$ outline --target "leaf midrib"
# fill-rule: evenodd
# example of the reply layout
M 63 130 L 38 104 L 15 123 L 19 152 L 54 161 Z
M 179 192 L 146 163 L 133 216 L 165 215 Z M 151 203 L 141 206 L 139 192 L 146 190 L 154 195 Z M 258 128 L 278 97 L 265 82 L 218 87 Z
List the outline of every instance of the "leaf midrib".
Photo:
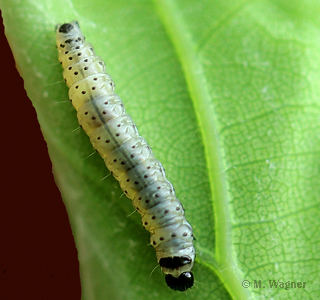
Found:
M 174 2 L 169 0 L 156 0 L 157 8 L 160 18 L 177 53 L 185 76 L 191 99 L 193 103 L 203 142 L 207 164 L 208 174 L 212 198 L 211 200 L 215 222 L 212 226 L 216 234 L 215 238 L 216 244 L 215 255 L 211 251 L 211 255 L 217 263 L 215 266 L 211 265 L 210 269 L 218 275 L 233 299 L 253 299 L 249 291 L 241 286 L 241 272 L 234 257 L 232 249 L 231 219 L 229 207 L 229 199 L 226 185 L 226 181 L 218 135 L 216 116 L 214 110 L 209 110 L 211 97 L 207 88 L 206 78 L 197 54 L 195 50 L 196 46 L 188 33 L 181 15 L 175 12 L 179 11 Z M 208 264 L 204 262 L 198 256 L 197 263 L 208 266 Z

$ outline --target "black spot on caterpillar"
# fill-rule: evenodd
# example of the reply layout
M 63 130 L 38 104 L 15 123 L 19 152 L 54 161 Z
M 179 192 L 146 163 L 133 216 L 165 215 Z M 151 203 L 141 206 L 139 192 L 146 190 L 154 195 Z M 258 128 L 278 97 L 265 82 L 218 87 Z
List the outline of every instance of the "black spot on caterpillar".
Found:
M 91 143 L 103 158 L 107 167 L 120 184 L 121 188 L 127 197 L 132 199 L 134 206 L 142 217 L 142 224 L 151 234 L 150 243 L 155 249 L 158 262 L 166 276 L 166 283 L 171 289 L 184 291 L 193 286 L 194 280 L 192 270 L 195 258 L 195 250 L 193 244 L 193 234 L 192 227 L 186 220 L 181 202 L 176 197 L 172 184 L 167 180 L 163 166 L 154 156 L 150 147 L 144 138 L 140 136 L 136 127 L 130 116 L 126 114 L 124 106 L 119 96 L 114 93 L 114 83 L 109 74 L 106 73 L 106 66 L 100 57 L 95 54 L 92 45 L 86 41 L 77 21 L 56 26 L 57 47 L 59 52 L 59 60 L 64 70 L 63 76 L 69 89 L 69 98 L 76 110 L 79 123 L 90 138 Z

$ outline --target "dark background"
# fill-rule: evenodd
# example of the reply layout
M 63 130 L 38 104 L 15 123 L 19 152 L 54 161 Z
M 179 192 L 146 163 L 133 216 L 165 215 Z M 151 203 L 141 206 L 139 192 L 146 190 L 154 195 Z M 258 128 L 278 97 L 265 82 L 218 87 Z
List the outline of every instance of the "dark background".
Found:
M 67 214 L 58 189 L 54 181 L 51 162 L 48 155 L 47 147 L 40 130 L 35 111 L 25 92 L 22 79 L 15 68 L 15 63 L 4 33 L 2 18 L 0 18 L 0 43 L 1 65 L 0 79 L 1 97 L 1 108 L 0 121 L 3 125 L 1 130 L 0 177 L 0 300 L 37 299 L 51 300 L 64 299 L 72 300 L 81 298 L 80 286 L 79 269 L 77 254 Z

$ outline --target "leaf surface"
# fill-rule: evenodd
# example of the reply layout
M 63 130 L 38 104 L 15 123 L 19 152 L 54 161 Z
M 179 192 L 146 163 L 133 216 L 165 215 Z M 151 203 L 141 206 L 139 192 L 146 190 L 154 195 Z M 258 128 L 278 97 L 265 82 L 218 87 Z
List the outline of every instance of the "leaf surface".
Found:
M 79 254 L 83 299 L 259 299 L 319 299 L 320 220 L 319 216 L 320 200 L 320 136 L 319 99 L 320 59 L 319 2 L 305 0 L 292 4 L 285 1 L 195 1 L 187 0 L 91 1 L 79 0 L 69 1 L 1 0 L 0 4 L 9 41 L 28 94 L 36 110 L 53 164 L 56 181 L 64 197 Z M 105 167 L 103 161 L 93 149 L 87 136 L 78 127 L 75 111 L 68 102 L 67 88 L 62 81 L 62 70 L 57 60 L 54 25 L 77 19 L 85 35 L 105 62 L 128 112 L 136 123 L 140 133 L 150 144 L 157 158 L 161 161 L 185 208 L 188 221 L 193 225 L 197 255 L 194 271 L 196 280 L 194 288 L 185 294 L 173 292 L 166 287 L 160 270 L 157 266 L 153 249 L 148 247 L 149 235 L 142 227 L 139 214 L 134 212 L 129 200 L 122 193 L 118 184 Z M 306 282 L 305 287 L 287 289 L 270 287 L 269 280 L 284 282 Z M 242 286 L 243 279 L 252 285 L 247 289 Z M 263 282 L 261 288 L 254 286 L 254 280 Z

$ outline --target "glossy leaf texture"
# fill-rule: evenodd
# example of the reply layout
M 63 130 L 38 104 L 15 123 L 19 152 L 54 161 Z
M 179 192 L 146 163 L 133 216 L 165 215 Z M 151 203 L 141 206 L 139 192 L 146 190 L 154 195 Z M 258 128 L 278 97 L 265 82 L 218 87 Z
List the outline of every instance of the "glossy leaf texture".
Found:
M 53 164 L 56 181 L 64 197 L 79 254 L 83 299 L 273 299 L 319 299 L 320 221 L 320 53 L 320 2 L 309 0 L 296 1 L 274 0 L 265 1 L 159 0 L 120 1 L 98 0 L 36 1 L 0 0 L 7 35 L 26 89 L 37 113 Z M 187 218 L 194 228 L 197 256 L 194 271 L 196 280 L 194 288 L 184 294 L 169 290 L 157 265 L 153 249 L 149 246 L 149 233 L 142 228 L 139 214 L 134 212 L 131 203 L 122 193 L 116 180 L 109 173 L 98 154 L 94 153 L 88 137 L 78 128 L 76 113 L 68 101 L 66 85 L 62 82 L 62 70 L 57 59 L 54 28 L 56 24 L 78 19 L 85 35 L 105 62 L 128 112 L 136 123 L 140 133 L 150 144 L 157 158 L 161 161 L 185 208 Z M 271 287 L 269 280 L 279 284 Z M 289 287 L 280 285 L 290 281 Z

